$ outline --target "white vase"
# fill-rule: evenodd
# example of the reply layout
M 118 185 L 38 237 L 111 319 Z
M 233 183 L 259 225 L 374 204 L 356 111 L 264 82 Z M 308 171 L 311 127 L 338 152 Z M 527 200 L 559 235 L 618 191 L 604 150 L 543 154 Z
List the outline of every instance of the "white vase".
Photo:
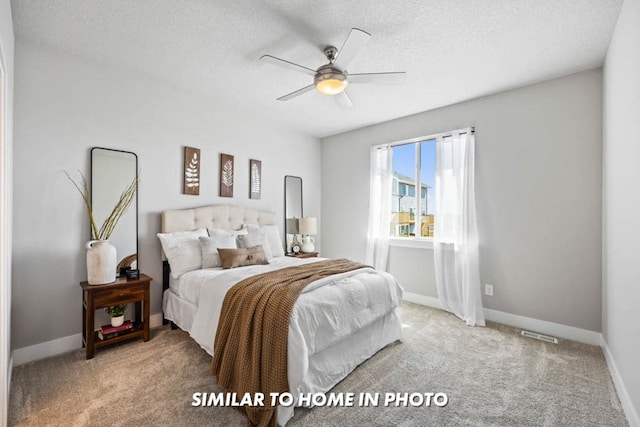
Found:
M 315 239 L 312 237 L 307 235 L 303 237 L 302 242 L 302 251 L 306 253 L 310 253 L 315 251 L 315 245 L 314 247 Z
M 116 278 L 117 257 L 115 247 L 106 240 L 93 240 L 86 243 L 87 255 L 87 263 L 88 283 L 91 285 L 105 284 L 114 282 Z
M 111 317 L 111 326 L 116 327 L 121 326 L 124 322 L 124 315 L 120 316 L 114 317 Z

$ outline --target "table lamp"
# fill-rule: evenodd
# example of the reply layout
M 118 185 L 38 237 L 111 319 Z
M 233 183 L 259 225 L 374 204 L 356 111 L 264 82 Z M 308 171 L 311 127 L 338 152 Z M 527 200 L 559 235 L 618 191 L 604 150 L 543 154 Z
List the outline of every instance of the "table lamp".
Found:
M 310 253 L 315 251 L 315 245 L 314 247 L 315 239 L 309 235 L 317 235 L 317 218 L 313 217 L 303 217 L 298 220 L 298 224 L 299 232 L 303 235 L 302 244 L 302 251 L 306 253 Z

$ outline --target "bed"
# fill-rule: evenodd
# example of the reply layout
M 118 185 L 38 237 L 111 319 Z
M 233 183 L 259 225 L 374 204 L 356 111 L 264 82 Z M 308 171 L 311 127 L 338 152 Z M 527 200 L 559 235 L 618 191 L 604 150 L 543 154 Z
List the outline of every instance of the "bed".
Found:
M 289 324 L 287 358 L 288 384 L 294 399 L 301 393 L 326 393 L 359 365 L 385 346 L 402 338 L 402 326 L 398 310 L 403 290 L 388 273 L 363 268 L 314 282 L 305 288 L 295 303 Z M 213 344 L 225 293 L 236 283 L 249 276 L 301 264 L 320 262 L 322 258 L 298 258 L 283 256 L 272 256 L 267 265 L 253 265 L 230 269 L 214 268 L 198 268 L 185 272 L 178 277 L 171 273 L 163 250 L 163 309 L 165 319 L 187 332 L 207 353 L 213 355 Z M 230 232 L 247 227 L 273 229 L 276 224 L 276 214 L 232 205 L 214 205 L 191 209 L 167 210 L 162 213 L 162 233 L 170 235 L 207 229 L 222 230 Z M 295 399 L 294 405 L 287 407 L 279 406 L 277 412 L 277 423 L 283 426 L 293 415 L 294 406 L 298 406 Z M 282 246 L 282 239 L 278 236 L 279 242 L 270 242 Z

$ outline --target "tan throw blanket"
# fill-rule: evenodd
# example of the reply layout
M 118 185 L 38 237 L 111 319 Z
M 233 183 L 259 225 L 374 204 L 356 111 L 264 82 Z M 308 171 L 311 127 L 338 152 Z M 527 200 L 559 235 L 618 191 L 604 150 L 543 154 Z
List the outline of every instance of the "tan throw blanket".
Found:
M 243 280 L 232 287 L 226 294 L 222 307 L 214 344 L 214 355 L 211 368 L 212 375 L 217 376 L 217 383 L 227 392 L 235 392 L 240 398 L 246 393 L 263 393 L 265 399 L 263 407 L 243 407 L 250 425 L 263 426 L 276 426 L 276 407 L 270 407 L 269 392 L 285 393 L 289 391 L 287 371 L 287 350 L 288 330 L 291 313 L 295 302 L 305 286 L 310 283 L 328 276 L 367 267 L 368 266 L 345 259 L 315 262 L 256 275 Z

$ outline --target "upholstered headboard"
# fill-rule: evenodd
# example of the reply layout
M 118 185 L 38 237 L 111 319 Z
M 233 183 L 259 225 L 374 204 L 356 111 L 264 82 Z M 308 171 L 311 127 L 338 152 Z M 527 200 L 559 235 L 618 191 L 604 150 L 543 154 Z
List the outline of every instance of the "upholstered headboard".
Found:
M 162 212 L 162 233 L 182 231 L 189 231 L 204 228 L 214 228 L 230 230 L 236 230 L 242 228 L 243 224 L 266 225 L 271 225 L 276 224 L 276 214 L 272 212 L 262 211 L 235 205 L 212 205 L 188 209 L 168 210 Z M 163 292 L 169 288 L 169 265 L 163 252 L 162 251 L 163 269 Z M 166 319 L 162 323 L 169 323 Z
M 162 212 L 162 233 L 182 231 L 189 231 L 204 228 L 215 228 L 229 230 L 236 230 L 242 228 L 243 224 L 266 225 L 276 224 L 276 214 L 272 212 L 262 211 L 235 205 L 210 205 L 196 208 L 173 210 L 166 210 Z M 162 261 L 166 260 L 164 252 L 162 252 Z
M 162 233 L 181 231 L 188 231 L 203 228 L 216 228 L 230 230 L 236 230 L 241 228 L 243 224 L 268 225 L 276 224 L 276 214 L 272 212 L 260 211 L 250 208 L 234 205 L 212 205 L 195 208 L 175 210 L 166 210 L 162 212 Z

